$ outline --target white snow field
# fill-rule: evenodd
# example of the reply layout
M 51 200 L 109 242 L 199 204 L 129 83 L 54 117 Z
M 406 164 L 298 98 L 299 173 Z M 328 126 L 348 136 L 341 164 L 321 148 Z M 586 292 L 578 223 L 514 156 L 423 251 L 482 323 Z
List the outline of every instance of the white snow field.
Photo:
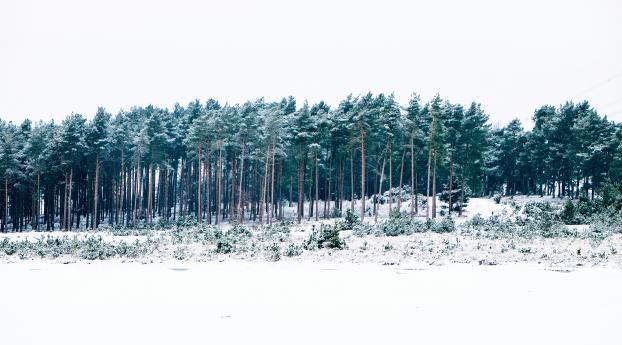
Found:
M 245 262 L 241 261 L 205 262 L 122 263 L 116 260 L 88 262 L 82 261 L 67 265 L 40 259 L 0 265 L 0 344 L 337 344 L 620 344 L 619 316 L 622 309 L 622 270 L 597 267 L 553 271 L 537 264 L 508 264 L 496 266 L 480 266 L 469 264 L 384 266 L 376 264 L 337 264 L 329 262 Z

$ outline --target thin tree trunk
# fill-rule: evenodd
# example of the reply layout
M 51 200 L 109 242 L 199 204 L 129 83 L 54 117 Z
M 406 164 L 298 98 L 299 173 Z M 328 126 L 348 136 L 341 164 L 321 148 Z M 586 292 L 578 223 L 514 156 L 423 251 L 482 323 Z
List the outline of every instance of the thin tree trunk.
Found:
M 197 166 L 198 170 L 197 177 L 197 213 L 196 211 L 197 216 L 197 220 L 200 225 L 202 222 L 202 212 L 201 189 L 202 176 L 201 165 L 202 160 L 201 153 L 201 144 L 199 144 L 197 148 Z
M 432 192 L 432 218 L 436 218 L 436 174 L 437 158 L 436 151 L 434 152 L 433 163 L 433 171 Z
M 99 194 L 98 196 L 99 188 L 99 177 L 100 161 L 100 157 L 99 152 L 96 157 L 95 178 L 94 184 L 93 203 L 93 212 L 91 224 L 92 224 L 92 230 L 96 230 L 98 223 L 98 200 Z
M 355 202 L 354 183 L 354 164 L 353 155 L 351 151 L 350 160 L 350 170 L 351 190 L 351 210 L 354 214 Z
M 268 167 L 268 166 L 270 154 L 269 150 L 266 154 L 265 162 L 264 175 L 263 182 L 262 180 L 261 187 L 261 192 L 259 210 L 259 220 L 260 224 L 263 224 L 263 215 L 265 210 L 266 190 L 267 185 Z
M 365 133 L 362 129 L 360 132 L 361 146 L 361 221 L 365 220 L 364 219 L 365 213 L 365 197 L 366 199 L 365 190 L 365 159 Z
M 298 176 L 298 210 L 297 221 L 300 225 L 302 218 L 304 215 L 304 187 L 305 163 L 304 156 L 301 155 L 301 158 L 299 159 Z
M 217 184 L 216 207 L 216 213 L 215 224 L 219 224 L 221 206 L 222 186 L 222 169 L 222 144 L 220 144 L 219 147 L 219 156 L 217 172 Z
M 392 210 L 392 162 L 392 152 L 391 145 L 389 145 L 388 157 L 389 163 L 389 214 Z
M 411 155 L 411 192 L 410 190 L 411 195 L 410 202 L 411 200 L 410 210 L 410 214 L 411 218 L 414 217 L 415 212 L 414 211 L 414 207 L 417 207 L 417 199 L 415 187 L 415 181 L 416 183 L 415 174 L 415 163 L 416 159 L 414 153 L 414 135 L 415 134 L 411 135 L 410 147 Z
M 383 194 L 382 192 L 382 188 L 384 177 L 384 172 L 386 161 L 386 157 L 383 157 L 383 161 L 382 165 L 380 178 L 379 185 L 379 194 L 381 198 Z M 379 207 L 377 206 L 378 202 L 378 195 L 376 195 L 374 199 L 374 222 L 378 223 L 377 222 L 378 216 L 378 209 Z
M 315 220 L 318 221 L 319 211 L 318 212 L 319 206 L 319 179 L 318 164 L 317 151 L 315 154 Z
M 271 188 L 270 205 L 269 220 L 269 224 L 272 224 L 274 207 L 274 193 L 275 171 L 275 145 L 273 142 L 272 153 L 271 175 Z
M 432 150 L 433 149 L 429 149 L 428 161 L 427 170 L 427 179 L 426 200 L 426 218 L 430 219 L 430 190 L 431 170 Z
M 246 145 L 244 144 L 243 143 L 242 150 L 240 157 L 240 170 L 239 189 L 238 210 L 240 223 L 243 223 L 244 217 L 244 210 L 243 191 L 244 169 L 244 161 L 245 149 Z
M 448 199 L 449 204 L 449 208 L 448 213 L 450 217 L 451 215 L 453 206 L 452 205 L 453 184 L 454 162 L 454 159 L 453 154 L 451 154 L 450 159 L 450 167 L 449 186 L 449 201 Z
M 402 152 L 400 168 L 400 175 L 399 182 L 398 195 L 397 206 L 401 213 L 402 195 L 403 178 L 404 170 L 404 162 L 406 150 L 404 149 L 403 148 Z

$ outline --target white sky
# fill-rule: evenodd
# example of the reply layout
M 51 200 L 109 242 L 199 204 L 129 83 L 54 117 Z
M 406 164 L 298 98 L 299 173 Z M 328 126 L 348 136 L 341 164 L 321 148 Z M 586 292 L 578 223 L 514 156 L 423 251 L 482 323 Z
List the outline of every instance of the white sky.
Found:
M 299 102 L 324 100 L 333 105 L 349 93 L 392 92 L 405 104 L 412 92 L 419 92 L 426 101 L 437 92 L 454 102 L 467 104 L 474 100 L 481 103 L 494 123 L 504 124 L 515 117 L 528 122 L 535 108 L 545 104 L 557 105 L 569 99 L 588 99 L 598 111 L 622 122 L 622 2 L 616 1 L 473 0 L 469 1 L 371 1 L 351 0 L 277 1 L 230 0 L 214 1 L 128 1 L 118 0 L 96 1 L 67 0 L 47 1 L 1 0 L 0 5 L 0 118 L 17 122 L 27 118 L 60 120 L 73 111 L 91 117 L 100 104 L 113 112 L 136 105 L 152 104 L 170 108 L 176 101 L 184 105 L 194 99 L 215 98 L 222 102 L 236 103 L 264 96 L 270 101 L 292 94 Z

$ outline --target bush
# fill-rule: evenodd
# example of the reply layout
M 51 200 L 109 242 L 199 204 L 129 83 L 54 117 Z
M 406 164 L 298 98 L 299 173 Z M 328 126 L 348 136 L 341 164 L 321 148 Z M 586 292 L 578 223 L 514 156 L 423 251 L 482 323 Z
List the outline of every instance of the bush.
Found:
M 345 230 L 353 230 L 355 226 L 356 226 L 361 223 L 360 222 L 359 218 L 351 209 L 347 209 L 345 217 L 343 222 L 342 223 L 342 229 Z
M 173 257 L 178 260 L 184 260 L 188 257 L 187 252 L 187 248 L 184 246 L 178 246 L 175 250 L 173 254 Z
M 494 195 L 493 199 L 496 204 L 500 204 L 502 197 L 500 194 L 495 194 L 497 195 Z
M 291 257 L 298 256 L 302 254 L 303 250 L 301 246 L 292 243 L 288 245 L 288 246 L 285 250 L 284 254 L 286 255 L 284 256 Z
M 290 237 L 291 229 L 291 222 L 285 221 L 278 222 L 268 225 L 263 228 L 262 237 L 263 240 L 277 241 L 282 242 L 286 241 Z
M 433 221 L 431 225 L 430 229 L 432 232 L 441 233 L 447 233 L 455 231 L 455 224 L 453 220 L 453 218 L 448 216 L 449 217 L 445 217 L 440 221 Z
M 317 231 L 314 224 L 312 231 L 307 239 L 304 244 L 304 248 L 308 250 L 318 249 L 323 248 L 328 248 L 341 249 L 345 248 L 345 243 L 339 236 L 340 225 L 337 223 L 333 226 L 325 224 L 321 224 L 319 231 Z
M 577 219 L 577 212 L 575 204 L 570 200 L 567 200 L 560 214 L 560 218 L 564 223 L 565 224 L 577 224 L 579 223 Z
M 412 234 L 411 227 L 411 218 L 402 213 L 397 208 L 391 211 L 389 219 L 381 223 L 379 227 L 381 233 L 387 236 L 395 236 L 408 234 Z
M 90 260 L 94 260 L 98 259 L 102 260 L 110 258 L 116 255 L 115 250 L 113 245 L 106 242 L 99 236 L 97 237 L 93 236 L 89 236 L 81 245 L 78 254 L 80 258 Z
M 273 261 L 275 262 L 280 260 L 281 256 L 280 251 L 280 247 L 277 243 L 273 243 L 269 246 L 268 247 L 268 254 L 267 256 L 268 260 Z
M 228 254 L 233 252 L 234 251 L 234 247 L 232 243 L 225 238 L 226 239 L 221 239 L 217 241 L 216 246 L 216 253 L 221 254 Z
M 524 207 L 523 211 L 524 217 L 522 220 L 525 225 L 535 227 L 536 231 L 538 229 L 545 233 L 549 232 L 553 227 L 561 221 L 556 209 L 548 202 L 529 202 Z
M 373 234 L 376 230 L 375 227 L 367 223 L 360 223 L 356 225 L 355 225 L 352 231 L 352 233 L 356 236 L 360 237 Z

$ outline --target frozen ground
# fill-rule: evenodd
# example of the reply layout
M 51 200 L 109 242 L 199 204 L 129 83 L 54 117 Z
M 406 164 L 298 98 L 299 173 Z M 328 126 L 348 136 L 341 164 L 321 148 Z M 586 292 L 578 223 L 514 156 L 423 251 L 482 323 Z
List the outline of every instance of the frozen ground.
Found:
M 442 266 L 355 264 L 339 264 L 324 262 L 165 262 L 148 265 L 110 261 L 81 262 L 67 265 L 46 261 L 33 260 L 0 265 L 0 336 L 2 344 L 357 344 L 620 344 L 619 314 L 622 309 L 622 271 L 603 268 L 580 268 L 570 271 L 553 271 L 534 264 L 511 264 L 499 266 L 481 266 L 470 264 L 450 264 Z
M 619 314 L 622 309 L 622 236 L 614 235 L 597 242 L 582 238 L 483 238 L 456 233 L 442 234 L 428 232 L 396 237 L 372 236 L 356 237 L 349 231 L 341 232 L 348 248 L 344 250 L 305 250 L 300 256 L 288 257 L 282 254 L 280 262 L 267 262 L 265 242 L 240 244 L 240 250 L 229 254 L 214 254 L 213 243 L 174 241 L 170 231 L 157 231 L 149 235 L 118 236 L 105 232 L 98 232 L 106 242 L 158 241 L 162 249 L 147 257 L 86 261 L 69 255 L 46 260 L 0 253 L 0 344 L 395 344 L 410 343 L 433 344 L 620 344 Z M 510 200 L 496 205 L 492 199 L 472 199 L 462 221 L 477 213 L 485 217 L 511 209 Z M 0 235 L 0 239 L 36 241 L 39 237 L 89 236 L 93 233 L 30 233 Z M 300 226 L 293 226 L 291 236 L 279 244 L 283 251 L 289 244 L 301 244 L 310 233 L 313 223 L 306 221 Z M 539 198 L 517 197 L 513 201 L 520 204 Z M 172 259 L 180 248 L 184 249 L 184 260 Z M 389 207 L 382 207 L 380 216 L 386 217 Z M 193 230 L 188 230 L 188 239 L 194 238 Z

